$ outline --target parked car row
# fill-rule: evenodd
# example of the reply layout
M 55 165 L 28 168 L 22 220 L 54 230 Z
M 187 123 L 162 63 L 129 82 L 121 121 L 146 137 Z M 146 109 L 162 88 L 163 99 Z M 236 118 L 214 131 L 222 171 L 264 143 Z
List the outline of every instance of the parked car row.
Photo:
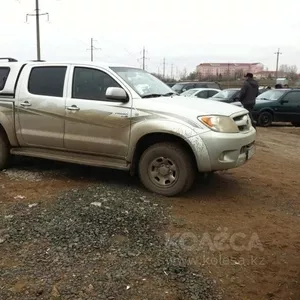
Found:
M 186 91 L 191 89 L 198 88 L 208 88 L 217 89 L 221 90 L 222 89 L 219 83 L 215 82 L 179 82 L 172 86 L 172 88 L 176 93 L 181 94 Z
M 291 122 L 295 126 L 300 126 L 300 89 L 271 89 L 261 93 L 256 99 L 256 103 L 252 112 L 254 120 L 256 121 L 259 126 L 263 126 L 265 127 L 269 126 L 274 122 Z M 240 89 L 225 89 L 216 94 L 209 99 L 223 102 L 233 104 L 239 106 L 243 106 L 239 101 L 239 97 Z

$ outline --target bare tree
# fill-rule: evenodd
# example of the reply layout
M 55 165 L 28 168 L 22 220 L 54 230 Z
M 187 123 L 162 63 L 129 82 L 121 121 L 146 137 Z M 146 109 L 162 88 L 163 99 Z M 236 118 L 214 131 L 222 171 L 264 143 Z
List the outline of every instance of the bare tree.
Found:
M 286 76 L 292 79 L 295 79 L 297 76 L 297 66 L 295 65 L 291 65 L 283 64 L 285 65 L 281 65 L 279 69 L 280 75 L 281 77 Z
M 287 73 L 288 77 L 292 79 L 293 80 L 297 78 L 297 67 L 296 65 L 292 65 L 290 66 L 289 66 L 287 71 L 288 71 Z

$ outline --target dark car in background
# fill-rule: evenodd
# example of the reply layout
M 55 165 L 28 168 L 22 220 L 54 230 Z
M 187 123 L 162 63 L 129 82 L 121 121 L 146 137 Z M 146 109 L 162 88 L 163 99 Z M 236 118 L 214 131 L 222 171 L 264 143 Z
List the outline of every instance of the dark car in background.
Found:
M 234 104 L 239 106 L 243 106 L 242 105 L 239 101 L 240 94 L 241 88 L 228 88 L 230 89 L 225 89 L 216 94 L 212 97 L 211 96 L 210 100 L 215 100 L 227 103 Z M 267 91 L 269 91 L 269 89 L 265 88 L 261 88 L 263 89 L 259 89 L 259 95 L 264 92 Z
M 300 126 L 300 89 L 275 89 L 273 90 L 269 90 L 259 95 L 256 99 L 256 103 L 252 112 L 254 120 L 256 121 L 259 126 L 263 126 L 265 127 L 269 126 L 274 122 L 289 122 L 298 127 Z
M 197 88 L 209 88 L 220 89 L 221 91 L 221 87 L 219 83 L 215 82 L 179 82 L 172 86 L 172 88 L 173 90 L 179 94 L 180 94 L 190 89 Z
M 176 83 L 177 82 L 166 82 L 167 85 L 172 88 Z

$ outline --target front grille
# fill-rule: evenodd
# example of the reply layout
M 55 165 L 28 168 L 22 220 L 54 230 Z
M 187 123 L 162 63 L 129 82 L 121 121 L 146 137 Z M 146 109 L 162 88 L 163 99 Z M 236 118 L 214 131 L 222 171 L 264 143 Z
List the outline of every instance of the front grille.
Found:
M 248 131 L 250 128 L 251 122 L 250 118 L 248 114 L 242 114 L 244 115 L 237 116 L 233 118 L 234 121 L 239 129 L 240 132 Z

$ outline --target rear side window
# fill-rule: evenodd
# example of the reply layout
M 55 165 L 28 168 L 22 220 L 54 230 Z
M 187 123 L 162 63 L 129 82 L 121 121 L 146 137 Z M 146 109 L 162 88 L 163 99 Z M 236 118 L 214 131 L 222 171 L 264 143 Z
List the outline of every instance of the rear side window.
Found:
M 211 97 L 218 93 L 218 91 L 217 91 L 212 90 L 208 91 L 208 97 Z
M 32 94 L 45 96 L 62 97 L 63 95 L 63 91 L 65 78 L 67 67 L 63 66 L 53 66 L 49 67 L 36 67 L 32 68 L 29 78 L 28 87 L 28 91 Z
M 10 68 L 6 67 L 0 67 L 0 90 L 3 90 L 4 87 L 8 76 L 10 71 Z

